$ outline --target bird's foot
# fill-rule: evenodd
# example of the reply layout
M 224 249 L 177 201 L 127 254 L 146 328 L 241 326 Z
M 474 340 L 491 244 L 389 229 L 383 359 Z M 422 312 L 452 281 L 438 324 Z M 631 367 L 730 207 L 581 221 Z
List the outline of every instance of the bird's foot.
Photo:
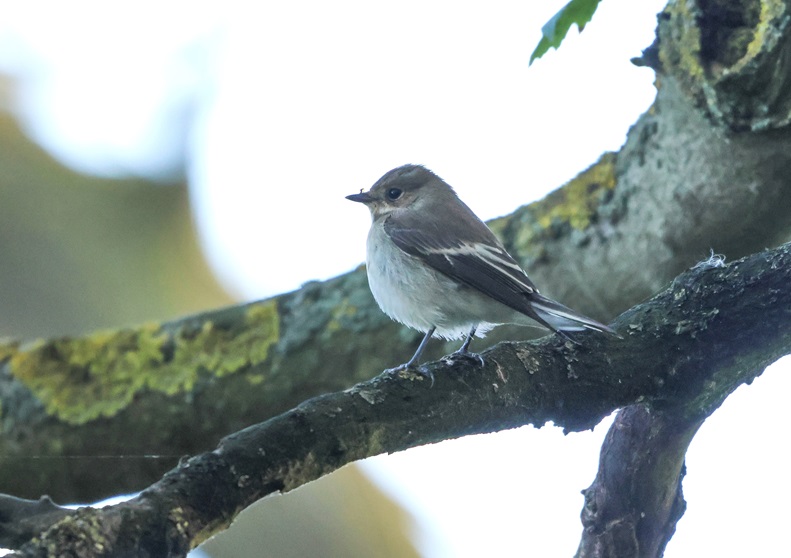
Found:
M 485 363 L 484 359 L 480 354 L 461 349 L 451 354 L 446 356 L 442 360 L 452 364 L 456 362 L 466 361 L 478 364 L 479 366 L 483 367 Z
M 395 374 L 404 376 L 415 375 L 430 380 L 430 387 L 433 387 L 435 379 L 433 373 L 427 368 L 425 366 L 408 363 L 403 364 L 393 368 L 387 369 L 384 372 L 388 374 Z

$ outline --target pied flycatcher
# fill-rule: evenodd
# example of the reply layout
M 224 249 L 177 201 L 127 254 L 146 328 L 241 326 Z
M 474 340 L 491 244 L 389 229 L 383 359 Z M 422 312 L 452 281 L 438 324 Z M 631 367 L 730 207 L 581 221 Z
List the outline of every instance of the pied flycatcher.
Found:
M 540 294 L 530 279 L 493 233 L 458 197 L 452 188 L 433 172 L 420 165 L 406 165 L 390 171 L 380 178 L 369 191 L 347 196 L 349 200 L 365 204 L 371 212 L 372 223 L 367 240 L 367 274 L 371 291 L 380 308 L 391 318 L 409 327 L 426 333 L 412 359 L 393 370 L 415 368 L 431 335 L 452 340 L 467 337 L 455 355 L 470 355 L 468 348 L 474 334 L 480 336 L 499 324 L 541 325 L 566 337 L 565 332 L 587 329 L 616 334 L 612 329 Z

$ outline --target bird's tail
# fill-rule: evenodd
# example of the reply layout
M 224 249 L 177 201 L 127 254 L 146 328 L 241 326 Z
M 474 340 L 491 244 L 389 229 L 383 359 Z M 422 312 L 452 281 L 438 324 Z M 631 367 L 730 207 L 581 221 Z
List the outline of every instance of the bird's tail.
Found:
M 585 316 L 553 300 L 536 293 L 532 293 L 530 297 L 530 303 L 533 310 L 544 324 L 554 331 L 564 332 L 565 331 L 581 331 L 585 329 L 590 329 L 619 336 L 618 333 L 606 325 Z

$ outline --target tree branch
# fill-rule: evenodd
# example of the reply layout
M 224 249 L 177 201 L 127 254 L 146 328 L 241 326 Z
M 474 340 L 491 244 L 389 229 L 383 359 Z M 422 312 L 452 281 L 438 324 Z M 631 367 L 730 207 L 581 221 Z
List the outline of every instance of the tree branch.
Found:
M 72 510 L 55 505 L 52 500 L 45 496 L 35 501 L 22 499 L 2 494 L 0 498 L 0 540 L 2 540 L 2 546 L 14 548 L 20 546 L 36 534 L 43 532 L 52 525 L 72 513 Z
M 787 126 L 789 101 L 789 21 L 785 2 L 765 0 L 758 3 L 727 4 L 741 25 L 733 29 L 717 19 L 723 2 L 674 2 L 662 13 L 654 60 L 661 73 L 655 105 L 636 122 L 619 154 L 609 154 L 555 193 L 491 224 L 544 292 L 591 316 L 606 319 L 651 295 L 712 248 L 733 258 L 791 239 L 791 191 L 785 178 L 791 165 L 791 132 Z M 346 388 L 377 370 L 407 359 L 418 337 L 388 321 L 372 301 L 361 269 L 328 282 L 308 284 L 300 290 L 273 299 L 159 325 L 25 345 L 0 344 L 0 394 L 5 434 L 0 444 L 0 489 L 33 497 L 49 489 L 59 499 L 80 501 L 143 488 L 176 463 L 179 455 L 207 450 L 227 433 L 285 411 L 312 395 Z M 109 455 L 137 456 L 164 455 L 160 460 L 125 458 L 100 473 L 89 458 L 81 462 L 76 456 Z M 525 332 L 503 327 L 493 333 L 490 341 L 524 337 Z M 73 458 L 68 475 L 57 459 L 29 461 L 37 456 Z M 438 356 L 449 349 L 434 345 L 431 355 Z
M 755 378 L 764 368 L 791 349 L 791 244 L 723 266 L 715 259 L 676 278 L 668 289 L 620 316 L 613 325 L 625 336 L 623 340 L 593 333 L 579 335 L 579 346 L 553 336 L 532 342 L 502 343 L 485 353 L 483 368 L 467 362 L 440 361 L 429 365 L 437 381 L 431 389 L 421 376 L 384 374 L 347 390 L 314 398 L 287 412 L 225 438 L 216 450 L 187 460 L 132 501 L 99 510 L 81 509 L 58 522 L 21 548 L 18 556 L 44 556 L 47 548 L 70 549 L 76 557 L 137 555 L 180 556 L 218 530 L 226 527 L 237 513 L 265 495 L 294 488 L 361 458 L 476 433 L 491 432 L 529 424 L 540 426 L 550 420 L 568 430 L 589 429 L 614 409 L 640 403 L 673 420 L 681 429 L 660 431 L 654 436 L 662 446 L 675 446 L 679 455 L 694 426 L 715 410 L 736 387 Z M 672 492 L 665 514 L 669 526 L 678 513 Z M 669 468 L 681 471 L 676 458 Z
M 659 91 L 655 107 L 656 121 L 646 114 L 636 126 L 650 143 L 663 144 L 663 149 L 648 149 L 649 157 L 623 157 L 638 178 L 645 167 L 670 165 L 684 179 L 675 186 L 659 188 L 659 200 L 668 192 L 673 192 L 678 211 L 663 220 L 669 226 L 657 246 L 676 254 L 698 248 L 699 240 L 716 239 L 718 248 L 730 243 L 729 255 L 742 243 L 747 250 L 756 241 L 771 245 L 789 239 L 788 216 L 777 212 L 787 203 L 790 190 L 777 180 L 783 173 L 776 165 L 775 152 L 788 146 L 791 99 L 789 92 L 791 39 L 788 3 L 771 0 L 743 4 L 716 0 L 703 3 L 682 1 L 670 3 L 660 15 L 656 42 L 644 54 L 643 61 L 658 71 Z M 586 492 L 582 520 L 585 526 L 577 557 L 661 556 L 685 508 L 681 487 L 686 449 L 702 421 L 640 405 L 620 411 L 603 444 L 597 478 Z M 684 221 L 692 214 L 700 221 L 690 229 L 673 225 Z M 731 212 L 730 226 L 722 228 L 719 219 Z M 648 250 L 644 253 L 662 258 L 667 252 Z M 662 227 L 649 226 L 642 232 L 651 235 Z M 763 167 L 760 175 L 751 174 L 756 165 Z M 731 198 L 723 203 L 716 193 Z M 708 396 L 702 391 L 698 403 Z
M 676 420 L 672 413 L 655 410 L 646 405 L 641 404 L 628 407 L 619 412 L 603 444 L 598 474 L 592 486 L 583 491 L 585 503 L 581 516 L 584 530 L 576 558 L 614 558 L 626 556 L 661 557 L 665 547 L 675 531 L 676 524 L 685 511 L 681 482 L 684 474 L 684 461 L 687 448 L 702 421 L 685 422 Z

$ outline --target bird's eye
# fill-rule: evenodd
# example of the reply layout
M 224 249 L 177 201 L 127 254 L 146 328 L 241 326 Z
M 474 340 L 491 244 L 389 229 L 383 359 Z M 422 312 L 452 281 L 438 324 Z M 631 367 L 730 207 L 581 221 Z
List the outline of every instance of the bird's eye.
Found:
M 387 191 L 387 195 L 388 199 L 393 200 L 397 200 L 402 194 L 402 190 L 397 188 L 392 188 Z

